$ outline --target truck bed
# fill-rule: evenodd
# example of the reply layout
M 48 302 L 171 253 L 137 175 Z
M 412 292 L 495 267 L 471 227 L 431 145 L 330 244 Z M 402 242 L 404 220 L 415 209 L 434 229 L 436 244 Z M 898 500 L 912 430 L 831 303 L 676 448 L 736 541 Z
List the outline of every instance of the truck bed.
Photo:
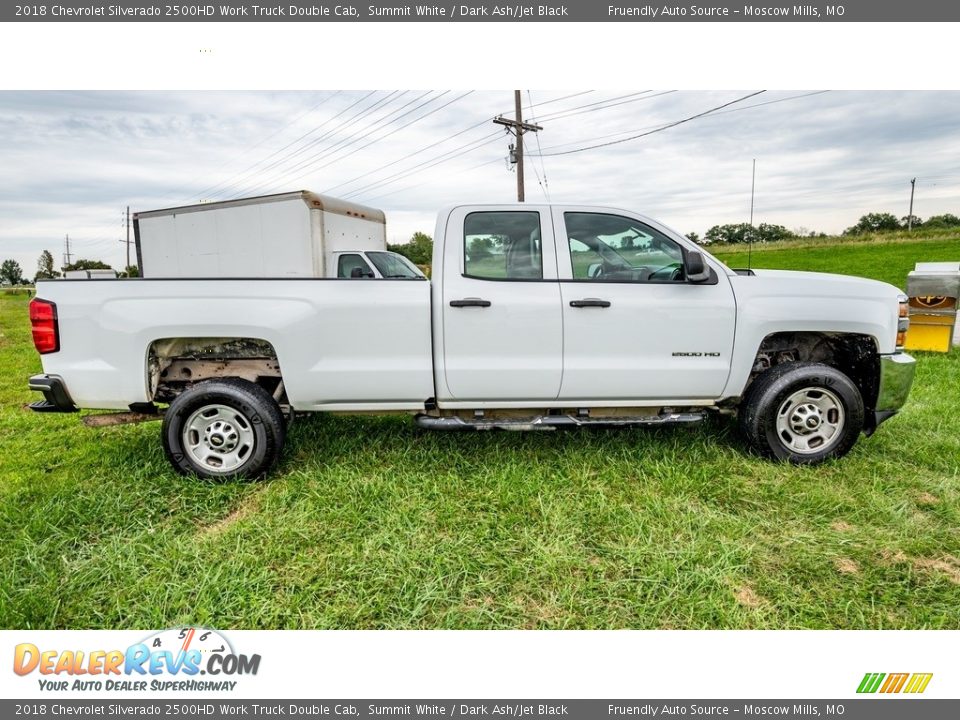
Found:
M 148 362 L 151 347 L 159 341 L 172 338 L 251 338 L 271 344 L 283 374 L 286 396 L 294 410 L 422 410 L 426 399 L 435 396 L 431 342 L 430 282 L 420 279 L 361 281 L 312 279 L 177 279 L 57 280 L 38 283 L 37 297 L 56 303 L 60 336 L 60 351 L 42 356 L 45 373 L 67 377 L 69 393 L 77 406 L 118 409 L 150 400 Z

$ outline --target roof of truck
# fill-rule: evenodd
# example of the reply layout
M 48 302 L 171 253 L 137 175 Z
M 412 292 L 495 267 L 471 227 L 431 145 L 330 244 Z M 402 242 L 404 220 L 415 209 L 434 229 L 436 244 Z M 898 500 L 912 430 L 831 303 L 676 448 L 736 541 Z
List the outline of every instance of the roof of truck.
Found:
M 194 204 L 134 213 L 134 218 L 142 218 L 202 211 L 207 210 L 301 199 L 309 208 L 385 224 L 385 215 L 383 211 L 338 198 L 323 195 L 305 190 L 291 192 L 251 197 L 223 201 Z

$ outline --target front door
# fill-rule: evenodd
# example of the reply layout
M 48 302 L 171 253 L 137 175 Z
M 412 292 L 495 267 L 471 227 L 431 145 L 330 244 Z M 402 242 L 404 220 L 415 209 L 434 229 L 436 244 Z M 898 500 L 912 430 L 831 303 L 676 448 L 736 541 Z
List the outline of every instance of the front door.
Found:
M 489 206 L 483 208 L 457 209 L 448 216 L 442 271 L 443 376 L 447 392 L 438 386 L 438 393 L 456 401 L 488 401 L 553 400 L 559 395 L 563 354 L 563 322 L 551 217 L 548 207 Z
M 735 323 L 735 301 L 728 279 L 715 268 L 709 283 L 689 284 L 683 276 L 683 243 L 643 221 L 619 214 L 587 209 L 554 209 L 564 328 L 564 365 L 560 400 L 681 400 L 719 398 L 729 375 Z

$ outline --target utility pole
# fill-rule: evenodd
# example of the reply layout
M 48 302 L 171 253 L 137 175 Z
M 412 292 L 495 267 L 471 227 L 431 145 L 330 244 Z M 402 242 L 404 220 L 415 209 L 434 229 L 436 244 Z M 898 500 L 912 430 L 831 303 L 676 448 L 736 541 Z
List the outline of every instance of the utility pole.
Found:
M 128 205 L 126 208 L 126 238 L 125 242 L 126 246 L 126 260 L 125 271 L 131 266 L 130 259 L 130 209 Z
M 65 235 L 65 244 L 64 261 L 63 263 L 64 267 L 71 264 L 72 255 L 70 249 L 69 233 Z
M 915 176 L 911 181 L 911 189 L 909 210 L 908 219 L 908 232 L 912 232 L 913 211 L 914 197 L 916 178 Z
M 503 125 L 516 137 L 515 160 L 517 168 L 517 198 L 519 202 L 525 202 L 524 179 L 524 166 L 523 135 L 527 132 L 535 132 L 542 130 L 542 126 L 523 122 L 521 102 L 521 90 L 515 90 L 515 120 L 509 120 L 499 116 L 492 121 L 496 124 Z

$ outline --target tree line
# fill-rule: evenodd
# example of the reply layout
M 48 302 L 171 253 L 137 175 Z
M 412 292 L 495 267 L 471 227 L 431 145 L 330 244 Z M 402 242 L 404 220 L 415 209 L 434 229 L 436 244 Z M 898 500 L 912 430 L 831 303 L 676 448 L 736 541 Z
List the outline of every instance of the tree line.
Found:
M 813 231 L 802 228 L 791 230 L 782 225 L 763 223 L 754 226 L 748 223 L 713 225 L 702 237 L 696 232 L 687 233 L 687 238 L 699 244 L 722 243 L 726 244 L 763 243 L 814 237 L 827 237 L 826 233 Z M 928 229 L 960 229 L 960 217 L 949 213 L 932 216 L 925 220 L 917 216 L 898 218 L 890 212 L 874 212 L 863 215 L 856 224 L 845 229 L 842 236 L 852 236 L 905 230 L 909 227 Z M 61 277 L 62 273 L 74 270 L 113 269 L 110 265 L 98 260 L 80 259 L 61 268 L 62 272 L 55 270 L 53 255 L 45 249 L 39 257 L 33 281 Z M 401 254 L 418 266 L 429 266 L 432 261 L 433 241 L 429 235 L 416 231 L 408 242 L 400 244 L 388 244 L 388 250 Z M 0 263 L 0 284 L 9 285 L 30 284 L 30 280 L 24 277 L 22 269 L 15 260 L 7 259 Z M 135 264 L 118 272 L 118 277 L 139 277 L 139 269 Z
M 39 257 L 37 263 L 37 269 L 32 280 L 25 276 L 22 268 L 18 262 L 12 259 L 5 259 L 0 265 L 0 284 L 13 286 L 32 284 L 39 280 L 59 278 L 66 272 L 77 270 L 89 270 L 98 269 L 113 270 L 112 266 L 99 260 L 79 259 L 75 262 L 63 266 L 60 271 L 55 269 L 54 258 L 50 251 L 44 250 Z M 117 273 L 119 277 L 139 277 L 139 270 L 137 266 L 132 265 Z
M 695 232 L 687 234 L 688 238 L 700 244 L 726 243 L 730 244 L 747 243 L 761 243 L 815 237 L 827 237 L 827 233 L 811 231 L 804 228 L 790 230 L 782 225 L 762 223 L 755 226 L 745 223 L 716 225 L 707 230 L 702 238 Z M 905 230 L 909 228 L 938 229 L 960 228 L 960 217 L 949 213 L 930 217 L 925 221 L 916 216 L 908 216 L 898 219 L 894 214 L 887 212 L 874 212 L 863 215 L 856 224 L 845 229 L 842 236 L 853 236 Z

